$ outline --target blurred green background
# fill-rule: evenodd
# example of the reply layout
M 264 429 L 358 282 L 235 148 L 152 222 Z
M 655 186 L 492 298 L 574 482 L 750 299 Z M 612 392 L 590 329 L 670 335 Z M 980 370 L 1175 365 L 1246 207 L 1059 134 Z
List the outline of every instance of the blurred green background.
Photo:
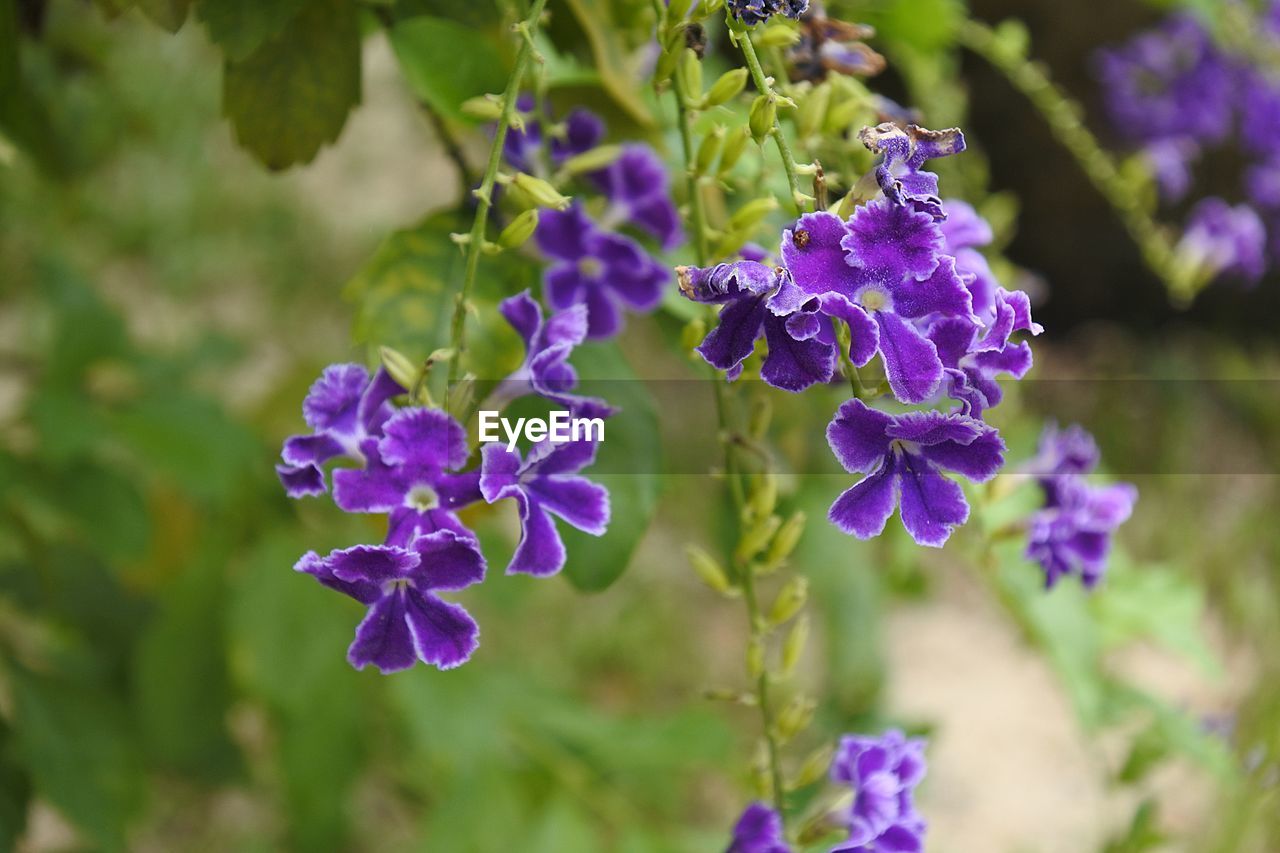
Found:
M 668 475 L 654 522 L 619 582 L 587 595 L 562 581 L 501 576 L 512 519 L 484 508 L 468 519 L 483 533 L 494 572 L 466 598 L 482 627 L 482 647 L 469 665 L 447 674 L 423 667 L 392 677 L 352 671 L 343 658 L 360 608 L 289 570 L 299 554 L 379 537 L 377 521 L 345 516 L 326 502 L 288 502 L 271 472 L 281 439 L 300 427 L 299 401 L 324 364 L 370 357 L 351 332 L 390 276 L 400 311 L 440 289 L 439 246 L 388 256 L 383 239 L 459 202 L 459 176 L 379 33 L 364 39 L 363 97 L 336 143 L 307 167 L 270 175 L 237 146 L 220 114 L 220 56 L 194 21 L 172 36 L 130 14 L 109 22 L 85 3 L 51 2 L 40 39 L 22 43 L 23 78 L 47 111 L 52 170 L 0 139 L 0 850 L 719 851 L 748 790 L 756 714 L 702 698 L 706 688 L 741 685 L 744 626 L 740 608 L 702 587 L 683 563 L 684 543 L 717 541 L 724 517 L 716 483 L 707 476 Z M 861 544 L 818 523 L 845 476 L 788 477 L 783 501 L 814 519 L 795 562 L 812 580 L 816 635 L 799 682 L 823 698 L 797 756 L 845 732 L 901 725 L 932 736 L 930 776 L 920 794 L 933 851 L 1280 851 L 1280 529 L 1275 525 L 1280 433 L 1275 315 L 1255 309 L 1220 321 L 1166 311 L 1159 283 L 1126 269 L 1133 252 L 1106 213 L 1064 226 L 1053 199 L 1082 192 L 1069 160 L 1026 183 L 1000 167 L 1001 117 L 1035 121 L 1011 91 L 985 96 L 984 70 L 965 66 L 976 77 L 973 170 L 989 160 L 997 188 L 1024 196 L 1011 257 L 1047 277 L 1035 374 L 998 413 L 1015 461 L 1029 456 L 1044 418 L 1079 419 L 1097 434 L 1112 470 L 1142 489 L 1106 587 L 1091 599 L 1070 583 L 1046 596 L 1015 541 L 987 547 L 979 534 L 1035 503 L 1033 488 L 980 496 L 983 516 L 940 554 L 912 547 L 893 521 L 882 540 Z M 851 10 L 880 24 L 891 62 L 912 70 L 885 83 L 906 93 L 957 66 L 927 53 L 926 10 L 877 2 Z M 631 323 L 621 345 L 638 374 L 662 378 L 697 376 L 679 348 L 680 321 L 665 315 Z M 776 450 L 800 468 L 841 396 L 777 400 Z M 1071 276 L 1038 247 L 1060 241 L 1102 261 Z M 1085 46 L 1123 36 L 1096 19 L 1061 72 L 1078 80 Z M 1056 44 L 1044 22 L 1049 4 L 1025 4 L 1036 44 Z M 1137 408 L 1128 385 L 1052 379 L 1152 378 Z M 940 109 L 963 113 L 964 78 L 949 78 Z M 460 135 L 473 164 L 484 154 L 481 133 Z M 713 454 L 715 435 L 681 436 L 686 444 Z

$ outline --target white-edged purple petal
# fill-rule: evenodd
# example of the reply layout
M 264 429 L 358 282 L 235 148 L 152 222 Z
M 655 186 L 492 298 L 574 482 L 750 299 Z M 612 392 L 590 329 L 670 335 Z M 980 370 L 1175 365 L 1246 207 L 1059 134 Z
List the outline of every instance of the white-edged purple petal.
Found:
M 408 575 L 419 590 L 459 590 L 483 580 L 486 568 L 484 557 L 475 539 L 459 535 L 451 530 L 441 529 L 414 539 L 409 548 L 419 559 Z
M 894 420 L 891 416 L 869 407 L 861 400 L 855 398 L 847 401 L 840 406 L 826 430 L 827 439 L 833 453 L 845 470 L 854 473 L 866 473 L 876 468 L 889 453 L 891 442 L 887 432 Z
M 477 623 L 463 607 L 428 594 L 416 594 L 411 590 L 404 590 L 406 619 L 417 658 L 442 670 L 452 669 L 466 662 L 478 646 L 479 629 Z
M 828 518 L 841 531 L 861 539 L 869 539 L 881 534 L 898 501 L 898 477 L 896 457 L 892 456 L 885 457 L 881 467 L 842 493 L 830 507 Z
M 879 344 L 889 385 L 896 398 L 903 403 L 920 403 L 928 399 L 941 384 L 943 366 L 933 343 L 921 335 L 915 327 L 894 313 L 876 310 L 873 314 L 879 328 Z
M 360 670 L 371 663 L 384 674 L 411 668 L 417 660 L 417 653 L 407 620 L 406 588 L 399 587 L 391 593 L 374 602 L 357 628 L 354 640 L 348 650 L 347 657 L 352 666 Z
M 924 458 L 907 453 L 902 455 L 899 464 L 901 471 L 901 518 L 905 528 L 917 544 L 930 547 L 940 547 L 945 544 L 954 528 L 968 520 L 969 506 L 959 485 L 943 476 Z

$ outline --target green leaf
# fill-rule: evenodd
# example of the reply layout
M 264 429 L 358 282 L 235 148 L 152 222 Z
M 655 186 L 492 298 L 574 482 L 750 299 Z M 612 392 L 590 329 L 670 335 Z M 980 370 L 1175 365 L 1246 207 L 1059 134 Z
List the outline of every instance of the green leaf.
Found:
M 277 37 L 267 40 L 244 60 L 228 62 L 224 75 L 223 112 L 233 123 L 238 142 L 251 151 L 268 169 L 277 170 L 312 161 L 322 146 L 337 140 L 349 112 L 361 99 L 361 48 L 358 21 L 353 0 L 311 0 Z
M 130 0 L 132 4 L 141 10 L 151 21 L 169 32 L 177 32 L 186 20 L 192 0 Z
M 33 775 L 37 791 L 100 846 L 112 850 L 124 850 L 126 826 L 142 802 L 144 775 L 123 708 L 111 696 L 11 670 L 16 722 L 15 728 L 18 753 Z
M 562 524 L 561 531 L 568 555 L 564 574 L 579 591 L 603 591 L 621 576 L 653 518 L 660 489 L 661 443 L 655 403 L 642 382 L 637 379 L 615 344 L 591 344 L 578 349 L 573 360 L 585 385 L 582 393 L 595 393 L 590 386 L 597 383 L 608 401 L 622 410 L 606 422 L 605 440 L 601 443 L 596 465 L 602 473 L 592 474 L 592 479 L 610 489 L 611 518 L 607 532 L 601 537 L 593 537 Z
M 32 788 L 30 775 L 20 763 L 15 753 L 14 732 L 0 719 L 0 849 L 16 850 L 16 843 L 26 826 L 26 819 Z
M 220 46 L 228 59 L 241 60 L 249 56 L 268 39 L 276 37 L 305 4 L 307 0 L 202 0 L 196 12 L 208 29 L 210 38 Z
M 182 572 L 160 596 L 158 611 L 139 639 L 134 669 L 134 702 L 145 749 L 160 764 L 209 779 L 223 778 L 237 766 L 237 754 L 228 737 L 225 724 L 230 697 L 221 617 L 226 598 L 222 574 L 226 554 L 215 551 L 204 555 Z
M 649 127 L 654 121 L 648 109 L 637 93 L 646 81 L 642 80 L 635 54 L 627 48 L 619 36 L 621 29 L 612 19 L 610 4 L 593 0 L 568 0 L 568 5 L 587 36 L 604 89 L 621 108 L 640 125 Z
M 876 27 L 878 38 L 886 42 L 897 42 L 925 53 L 938 53 L 954 43 L 956 30 L 966 15 L 962 0 L 890 0 L 867 10 L 866 22 Z
M 45 107 L 34 98 L 22 79 L 20 62 L 17 8 L 15 0 L 0 0 L 0 145 L 7 138 L 33 158 L 40 167 L 51 173 L 60 173 L 64 168 L 62 145 L 53 133 Z
M 460 105 L 469 98 L 505 88 L 506 72 L 502 58 L 492 40 L 479 29 L 441 18 L 422 16 L 396 22 L 390 33 L 391 43 L 407 81 L 416 94 L 437 112 L 458 120 L 475 121 L 461 112 Z

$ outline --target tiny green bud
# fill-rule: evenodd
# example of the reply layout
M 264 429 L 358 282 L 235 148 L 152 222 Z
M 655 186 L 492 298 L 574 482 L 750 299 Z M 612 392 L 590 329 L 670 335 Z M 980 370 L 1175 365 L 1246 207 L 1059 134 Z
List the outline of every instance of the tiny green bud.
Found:
M 828 133 L 841 133 L 850 127 L 865 110 L 864 103 L 859 99 L 848 98 L 831 103 L 823 123 L 824 130 Z
M 561 169 L 564 174 L 574 176 L 597 171 L 605 168 L 618 159 L 622 152 L 621 145 L 603 145 L 574 156 L 565 161 Z
M 721 75 L 708 91 L 703 104 L 706 107 L 712 107 L 727 103 L 735 98 L 744 91 L 748 73 L 747 68 L 735 68 Z
M 806 521 L 805 513 L 798 509 L 786 520 L 770 543 L 763 559 L 763 564 L 771 569 L 776 568 L 788 559 L 798 544 L 803 533 Z
M 722 234 L 712 253 L 714 257 L 730 257 L 738 253 L 739 249 L 747 242 L 749 235 L 746 231 L 730 229 Z
M 737 559 L 744 563 L 754 558 L 774 536 L 778 529 L 781 522 L 778 517 L 770 515 L 753 521 L 742 535 L 735 553 Z
M 830 85 L 825 82 L 810 91 L 801 101 L 796 118 L 797 129 L 802 138 L 812 136 L 820 132 L 829 109 L 832 95 L 832 90 Z
M 395 349 L 383 345 L 379 350 L 381 363 L 393 380 L 403 388 L 411 391 L 424 373 L 422 367 L 414 364 L 407 356 Z
M 813 699 L 799 694 L 787 704 L 778 715 L 776 726 L 778 738 L 784 743 L 789 741 L 806 728 L 812 721 L 816 707 L 816 703 Z
M 672 76 L 684 50 L 686 26 L 682 23 L 670 27 L 663 44 L 663 50 L 655 67 L 654 78 L 654 84 L 659 87 L 665 84 Z
M 785 623 L 799 612 L 804 606 L 807 600 L 808 592 L 808 579 L 802 575 L 796 575 L 787 582 L 779 593 L 767 617 L 772 624 L 777 625 Z
M 693 0 L 670 0 L 667 10 L 667 21 L 680 21 L 684 20 L 693 4 Z
M 776 119 L 777 106 L 772 98 L 766 95 L 760 95 L 755 98 L 750 110 L 748 124 L 753 139 L 758 143 L 762 143 L 773 132 Z
M 787 783 L 788 789 L 795 790 L 807 787 L 826 777 L 833 754 L 833 747 L 828 744 L 816 749 L 806 757 L 795 774 Z
M 756 31 L 753 38 L 756 45 L 762 48 L 777 48 L 788 47 L 800 40 L 800 34 L 796 28 L 780 22 L 774 22 Z
M 749 641 L 747 649 L 746 660 L 747 674 L 753 680 L 758 678 L 765 672 L 765 649 L 763 639 L 758 636 L 753 636 Z
M 760 222 L 770 213 L 778 207 L 777 199 L 770 195 L 760 198 L 753 199 L 734 212 L 729 221 L 729 229 L 740 230 L 748 230 Z
M 749 129 L 742 127 L 728 134 L 721 153 L 718 173 L 723 176 L 731 170 L 745 152 L 747 144 L 751 137 Z
M 783 642 L 781 660 L 781 674 L 783 678 L 789 677 L 793 674 L 798 663 L 803 654 L 808 640 L 810 629 L 810 621 L 807 613 L 801 613 L 794 623 Z
M 690 48 L 685 47 L 681 55 L 679 64 L 681 75 L 681 81 L 685 98 L 690 104 L 699 104 L 702 98 L 702 66 L 697 54 Z
M 522 212 L 514 219 L 500 232 L 497 241 L 502 248 L 513 249 L 520 247 L 532 236 L 538 226 L 540 215 L 537 208 L 532 208 Z
M 467 99 L 462 103 L 460 108 L 463 113 L 469 117 L 484 121 L 495 121 L 501 118 L 502 112 L 502 105 L 501 100 L 498 96 L 488 94 Z
M 694 17 L 699 19 L 709 17 L 718 13 L 723 9 L 725 0 L 700 0 L 694 12 Z
M 713 131 L 705 136 L 699 146 L 695 160 L 695 169 L 697 175 L 704 175 L 709 173 L 716 158 L 720 151 L 725 134 L 725 129 L 721 126 L 716 126 Z
M 696 545 L 689 545 L 686 549 L 687 556 L 692 567 L 704 583 L 713 590 L 722 594 L 727 595 L 733 592 L 733 588 L 725 572 L 718 562 L 708 552 Z
M 749 500 L 749 508 L 753 517 L 759 518 L 771 515 L 777 503 L 777 476 L 767 473 L 758 476 Z
M 559 193 L 551 183 L 543 179 L 521 172 L 512 179 L 512 185 L 523 193 L 538 206 L 551 208 L 557 210 L 567 210 L 571 203 L 571 199 Z

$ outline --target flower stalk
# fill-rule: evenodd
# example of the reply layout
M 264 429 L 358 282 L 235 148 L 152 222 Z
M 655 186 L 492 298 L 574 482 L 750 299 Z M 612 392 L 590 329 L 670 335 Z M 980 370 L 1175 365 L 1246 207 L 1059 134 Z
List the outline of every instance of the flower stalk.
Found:
M 776 102 L 778 96 L 764 72 L 750 37 L 745 28 L 730 16 L 728 20 L 731 32 L 735 41 L 741 50 L 753 83 L 761 96 Z M 799 177 L 794 155 L 775 114 L 772 124 L 772 135 L 783 165 L 787 178 L 792 202 L 798 215 L 804 213 L 804 206 L 810 198 L 800 190 Z

